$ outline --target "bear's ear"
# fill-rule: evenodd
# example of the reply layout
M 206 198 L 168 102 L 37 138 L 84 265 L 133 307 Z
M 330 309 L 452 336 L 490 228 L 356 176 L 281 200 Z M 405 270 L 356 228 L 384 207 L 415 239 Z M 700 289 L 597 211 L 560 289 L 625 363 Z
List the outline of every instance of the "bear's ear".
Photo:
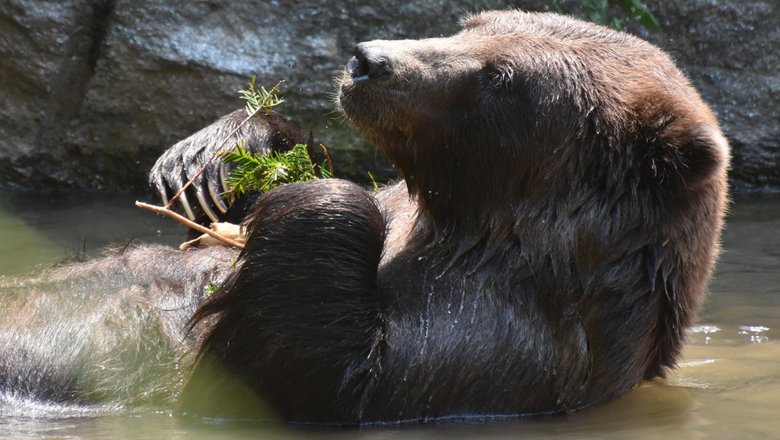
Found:
M 703 125 L 696 128 L 693 136 L 689 139 L 688 143 L 682 150 L 682 156 L 688 175 L 688 184 L 695 186 L 721 174 L 728 165 L 730 153 L 728 143 L 718 128 L 708 125 Z
M 462 30 L 468 32 L 475 32 L 488 35 L 505 35 L 525 28 L 534 17 L 532 14 L 519 10 L 506 10 L 502 11 L 484 11 L 468 15 L 461 19 L 459 23 Z
M 660 145 L 656 147 L 651 155 L 649 167 L 654 177 L 663 180 L 679 181 L 686 189 L 696 189 L 702 184 L 721 174 L 728 163 L 729 157 L 729 149 L 728 144 L 718 128 L 707 123 L 702 123 L 694 126 L 683 127 L 682 124 L 674 124 L 670 127 L 658 138 Z
M 459 24 L 462 30 L 466 31 L 478 29 L 486 26 L 490 24 L 493 20 L 492 16 L 488 10 L 487 12 L 475 13 L 466 15 L 460 20 Z

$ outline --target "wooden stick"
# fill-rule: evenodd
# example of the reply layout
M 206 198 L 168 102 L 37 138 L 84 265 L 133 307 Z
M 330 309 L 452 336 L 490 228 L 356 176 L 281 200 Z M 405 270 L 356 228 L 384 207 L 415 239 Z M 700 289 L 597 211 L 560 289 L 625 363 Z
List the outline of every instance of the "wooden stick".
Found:
M 165 207 L 153 205 L 138 201 L 134 203 L 136 206 L 149 211 L 169 217 L 195 230 L 213 237 L 229 246 L 235 247 L 239 249 L 244 249 L 244 244 L 194 222 L 183 216 Z

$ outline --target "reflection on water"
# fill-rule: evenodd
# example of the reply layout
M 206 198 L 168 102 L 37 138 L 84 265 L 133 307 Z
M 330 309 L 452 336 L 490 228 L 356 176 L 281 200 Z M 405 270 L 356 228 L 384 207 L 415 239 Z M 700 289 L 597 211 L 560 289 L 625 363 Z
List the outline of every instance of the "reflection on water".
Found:
M 159 412 L 72 419 L 0 419 L 0 438 L 101 438 L 124 439 L 149 438 L 207 438 L 211 439 L 268 438 L 294 439 L 307 438 L 500 438 L 655 439 L 665 437 L 680 439 L 780 438 L 780 282 L 780 198 L 737 202 L 729 217 L 723 242 L 724 252 L 711 288 L 711 295 L 698 326 L 692 329 L 681 366 L 666 380 L 644 384 L 618 400 L 570 415 L 531 419 L 496 421 L 486 424 L 450 424 L 349 430 L 317 430 L 214 421 L 196 423 Z M 129 238 L 177 244 L 182 233 L 170 220 L 159 219 L 133 207 L 133 195 L 95 195 L 43 196 L 0 194 L 0 275 L 24 273 L 39 265 L 80 252 L 85 246 L 87 255 L 96 257 L 107 243 L 124 244 Z

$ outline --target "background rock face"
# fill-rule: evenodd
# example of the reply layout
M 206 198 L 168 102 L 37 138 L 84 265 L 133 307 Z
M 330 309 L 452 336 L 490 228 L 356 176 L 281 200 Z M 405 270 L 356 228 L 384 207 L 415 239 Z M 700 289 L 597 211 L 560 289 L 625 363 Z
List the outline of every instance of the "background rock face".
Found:
M 391 39 L 446 35 L 456 31 L 458 19 L 467 12 L 492 8 L 543 9 L 554 3 L 569 11 L 576 1 L 425 0 L 372 2 L 349 0 L 326 2 L 312 0 L 202 1 L 194 2 L 102 0 L 68 0 L 55 2 L 0 0 L 0 186 L 115 189 L 144 188 L 148 171 L 161 150 L 242 104 L 237 94 L 255 74 L 267 88 L 284 79 L 283 95 L 288 101 L 279 108 L 303 131 L 313 130 L 315 140 L 329 145 L 338 174 L 365 179 L 367 170 L 391 172 L 379 153 L 365 143 L 333 110 L 333 78 L 339 74 L 357 42 L 381 38 Z M 733 184 L 740 191 L 779 191 L 780 187 L 780 9 L 776 0 L 686 1 L 660 0 L 646 2 L 662 24 L 664 34 L 653 34 L 631 24 L 628 28 L 671 52 L 717 113 L 734 149 Z

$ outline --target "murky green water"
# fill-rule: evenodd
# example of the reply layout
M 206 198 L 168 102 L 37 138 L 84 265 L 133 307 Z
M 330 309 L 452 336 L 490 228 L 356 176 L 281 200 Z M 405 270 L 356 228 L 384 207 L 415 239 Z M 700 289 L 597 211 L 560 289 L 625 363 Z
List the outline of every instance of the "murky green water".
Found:
M 93 439 L 188 438 L 230 439 L 249 438 L 297 439 L 364 438 L 368 439 L 447 438 L 490 438 L 655 439 L 659 438 L 692 439 L 780 438 L 780 198 L 735 202 L 724 238 L 724 251 L 701 324 L 692 333 L 681 367 L 667 380 L 645 384 L 616 401 L 574 414 L 540 419 L 499 421 L 483 424 L 454 424 L 349 430 L 317 430 L 265 425 L 221 422 L 195 423 L 162 413 L 141 413 L 125 415 L 61 419 L 0 419 L 0 438 L 80 438 Z M 0 275 L 22 274 L 85 250 L 90 257 L 99 256 L 102 248 L 111 243 L 123 246 L 129 239 L 178 243 L 181 233 L 176 225 L 133 207 L 134 195 L 34 195 L 0 193 Z
M 176 244 L 180 243 L 183 233 L 176 223 L 135 207 L 136 196 L 129 194 L 68 193 L 37 194 L 29 193 L 0 192 L 0 275 L 21 275 L 40 267 L 46 267 L 84 254 L 88 257 L 99 257 L 107 246 L 123 246 L 130 240 Z

